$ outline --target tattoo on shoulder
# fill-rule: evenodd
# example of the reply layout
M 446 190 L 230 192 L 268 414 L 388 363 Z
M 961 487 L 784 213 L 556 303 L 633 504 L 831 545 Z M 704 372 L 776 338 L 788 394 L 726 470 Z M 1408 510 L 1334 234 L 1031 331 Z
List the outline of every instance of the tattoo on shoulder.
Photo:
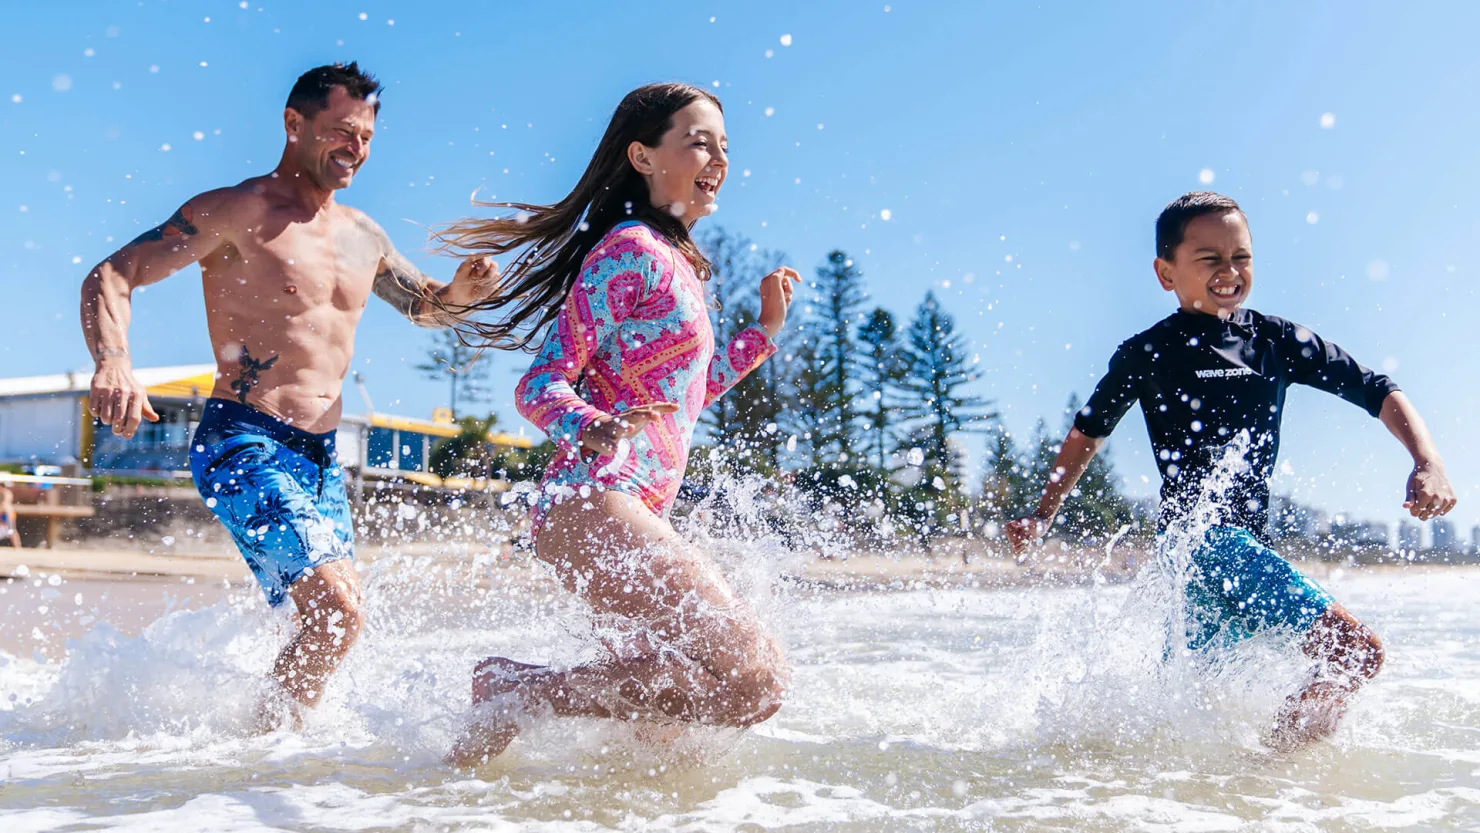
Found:
M 179 208 L 170 218 L 160 225 L 141 234 L 132 241 L 131 245 L 147 242 L 169 241 L 180 242 L 199 233 L 198 229 L 194 223 L 194 211 L 188 203 Z
M 415 319 L 423 312 L 423 303 L 426 292 L 424 278 L 408 264 L 398 263 L 401 258 L 393 253 L 386 256 L 376 274 L 373 289 L 380 298 L 390 304 L 404 316 Z
M 372 237 L 379 249 L 380 261 L 372 287 L 375 294 L 413 322 L 425 326 L 437 319 L 436 309 L 437 305 L 428 285 L 430 279 L 397 251 L 382 228 L 367 216 L 360 214 L 356 219 L 357 225 Z
M 249 394 L 260 382 L 260 373 L 271 368 L 281 356 L 273 355 L 265 359 L 259 359 L 252 357 L 247 346 L 243 344 L 239 358 L 240 368 L 238 378 L 232 381 L 230 386 L 235 393 L 239 402 L 245 405 Z

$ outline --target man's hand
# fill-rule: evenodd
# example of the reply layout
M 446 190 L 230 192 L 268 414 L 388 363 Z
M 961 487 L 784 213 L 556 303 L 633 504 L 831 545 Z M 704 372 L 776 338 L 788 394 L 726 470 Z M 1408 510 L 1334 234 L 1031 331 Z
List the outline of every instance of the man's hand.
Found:
M 800 280 L 799 274 L 791 267 L 782 267 L 763 277 L 759 286 L 761 305 L 758 321 L 772 339 L 776 338 L 784 325 L 795 286 Z
M 104 424 L 112 427 L 114 433 L 128 439 L 134 436 L 143 419 L 156 423 L 159 418 L 148 399 L 145 387 L 139 383 L 132 371 L 131 363 L 124 359 L 106 358 L 99 362 L 91 383 L 89 402 L 89 411 Z
M 581 433 L 579 440 L 584 449 L 604 454 L 614 453 L 622 440 L 629 439 L 639 433 L 654 419 L 660 416 L 677 412 L 680 407 L 675 403 L 660 402 L 635 407 L 609 419 L 599 420 L 588 425 Z
M 1043 519 L 1035 515 L 1026 517 L 1010 522 L 1006 527 L 1006 533 L 1011 550 L 1021 563 L 1027 550 L 1031 547 L 1036 546 L 1051 529 L 1051 521 Z
M 499 268 L 491 256 L 476 256 L 465 259 L 459 266 L 455 273 L 447 295 L 447 301 L 456 306 L 468 306 L 487 299 L 498 289 L 500 276 Z
M 1457 503 L 1453 489 L 1441 463 L 1421 463 L 1416 465 L 1408 480 L 1406 491 L 1406 499 L 1402 506 L 1414 517 L 1424 521 L 1447 514 Z

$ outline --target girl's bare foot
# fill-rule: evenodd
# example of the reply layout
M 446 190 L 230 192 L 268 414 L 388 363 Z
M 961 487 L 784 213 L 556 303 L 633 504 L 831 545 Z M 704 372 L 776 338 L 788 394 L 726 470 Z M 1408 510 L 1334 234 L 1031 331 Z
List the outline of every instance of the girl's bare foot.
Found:
M 490 657 L 475 667 L 472 685 L 473 706 L 482 713 L 470 722 L 444 759 L 447 764 L 456 767 L 469 767 L 487 763 L 503 752 L 519 733 L 518 719 L 522 712 L 522 705 L 514 695 L 521 683 L 520 674 L 542 667 L 497 657 Z M 493 702 L 501 698 L 503 702 Z

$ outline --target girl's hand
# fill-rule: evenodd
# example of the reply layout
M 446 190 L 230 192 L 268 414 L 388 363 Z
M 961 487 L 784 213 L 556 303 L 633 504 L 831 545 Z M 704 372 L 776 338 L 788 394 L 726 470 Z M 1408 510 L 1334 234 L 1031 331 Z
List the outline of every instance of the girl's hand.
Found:
M 584 449 L 603 454 L 614 454 L 620 442 L 638 434 L 654 419 L 660 416 L 677 412 L 680 408 L 676 403 L 658 402 L 635 407 L 611 418 L 595 421 L 581 431 L 580 444 Z
M 791 267 L 782 267 L 763 277 L 758 288 L 761 299 L 761 309 L 757 321 L 767 332 L 770 338 L 775 339 L 784 325 L 788 309 L 791 302 L 795 286 L 800 280 L 799 274 Z

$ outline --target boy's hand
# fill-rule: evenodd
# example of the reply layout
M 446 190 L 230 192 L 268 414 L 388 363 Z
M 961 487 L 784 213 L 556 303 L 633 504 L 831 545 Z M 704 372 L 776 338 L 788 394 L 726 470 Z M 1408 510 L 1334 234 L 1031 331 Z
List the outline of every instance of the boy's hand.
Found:
M 1407 499 L 1402 505 L 1414 517 L 1424 521 L 1447 514 L 1458 503 L 1452 487 L 1441 463 L 1421 463 L 1415 467 L 1408 480 L 1406 492 Z
M 1009 523 L 1006 528 L 1006 532 L 1011 550 L 1020 562 L 1027 549 L 1038 544 L 1047 534 L 1051 529 L 1051 522 L 1036 516 L 1028 516 Z

